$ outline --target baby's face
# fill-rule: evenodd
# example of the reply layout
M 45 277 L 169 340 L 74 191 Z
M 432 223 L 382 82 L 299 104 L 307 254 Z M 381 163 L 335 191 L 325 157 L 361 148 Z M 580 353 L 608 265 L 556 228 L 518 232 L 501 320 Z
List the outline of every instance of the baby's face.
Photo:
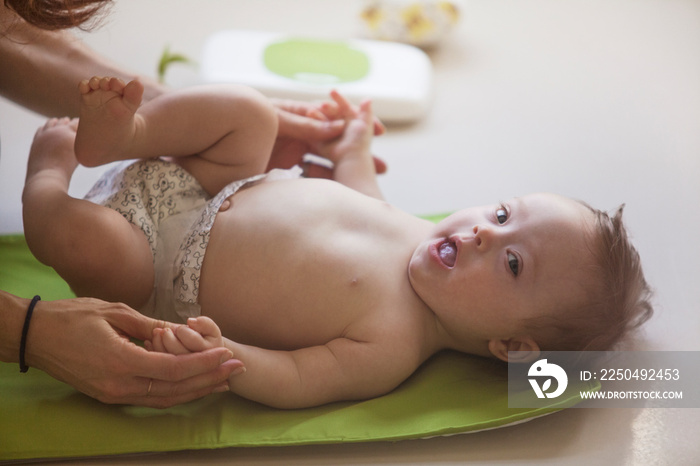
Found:
M 518 336 L 524 319 L 549 313 L 568 300 L 585 298 L 582 284 L 587 283 L 592 257 L 587 245 L 587 237 L 595 219 L 591 211 L 576 201 L 552 194 L 532 194 L 497 205 L 470 208 L 457 212 L 436 225 L 432 233 L 414 252 L 409 265 L 409 276 L 413 289 L 436 314 L 443 325 L 453 337 L 473 339 L 507 339 Z

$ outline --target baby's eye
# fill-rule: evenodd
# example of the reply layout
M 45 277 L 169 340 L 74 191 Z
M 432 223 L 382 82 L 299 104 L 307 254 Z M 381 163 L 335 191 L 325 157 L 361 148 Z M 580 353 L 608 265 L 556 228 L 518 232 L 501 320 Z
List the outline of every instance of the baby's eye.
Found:
M 499 224 L 504 224 L 508 219 L 508 211 L 506 207 L 505 207 L 502 203 L 496 211 L 496 218 Z
M 508 251 L 507 256 L 508 266 L 514 276 L 518 276 L 520 269 L 520 263 L 518 257 L 514 254 Z

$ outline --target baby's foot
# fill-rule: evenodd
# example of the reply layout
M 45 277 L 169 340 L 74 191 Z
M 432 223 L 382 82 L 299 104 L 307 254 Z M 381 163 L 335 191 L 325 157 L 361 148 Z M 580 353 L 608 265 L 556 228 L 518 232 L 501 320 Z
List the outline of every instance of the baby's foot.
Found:
M 30 150 L 27 169 L 26 181 L 29 182 L 41 173 L 49 173 L 53 176 L 60 176 L 67 184 L 78 164 L 74 151 L 74 145 L 78 123 L 77 119 L 70 119 L 66 117 L 61 119 L 54 118 L 47 121 L 45 125 L 37 130 Z
M 79 88 L 81 95 L 80 120 L 75 145 L 75 152 L 81 164 L 88 166 L 97 166 L 117 160 L 128 158 L 129 146 L 141 118 L 136 113 L 141 103 L 144 90 L 143 84 L 136 80 L 125 84 L 121 79 L 93 77 L 80 83 Z

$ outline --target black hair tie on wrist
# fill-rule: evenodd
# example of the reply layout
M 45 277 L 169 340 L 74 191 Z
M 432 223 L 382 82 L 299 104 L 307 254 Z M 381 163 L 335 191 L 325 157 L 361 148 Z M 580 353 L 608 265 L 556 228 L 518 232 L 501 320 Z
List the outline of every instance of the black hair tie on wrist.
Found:
M 30 322 L 35 306 L 39 300 L 41 300 L 40 296 L 36 295 L 32 300 L 28 308 L 25 319 L 22 331 L 20 346 L 19 351 L 19 357 L 20 373 L 26 373 L 29 368 L 26 364 L 25 359 L 26 341 Z

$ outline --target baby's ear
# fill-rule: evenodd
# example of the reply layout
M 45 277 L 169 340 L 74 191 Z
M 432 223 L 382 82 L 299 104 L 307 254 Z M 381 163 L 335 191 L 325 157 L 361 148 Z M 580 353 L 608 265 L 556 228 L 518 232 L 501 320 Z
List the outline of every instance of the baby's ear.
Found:
M 522 336 L 504 340 L 493 339 L 489 341 L 488 348 L 492 355 L 503 361 L 508 362 L 521 363 L 533 361 L 539 357 L 540 353 L 539 345 L 530 336 Z M 508 351 L 520 352 L 509 359 Z

